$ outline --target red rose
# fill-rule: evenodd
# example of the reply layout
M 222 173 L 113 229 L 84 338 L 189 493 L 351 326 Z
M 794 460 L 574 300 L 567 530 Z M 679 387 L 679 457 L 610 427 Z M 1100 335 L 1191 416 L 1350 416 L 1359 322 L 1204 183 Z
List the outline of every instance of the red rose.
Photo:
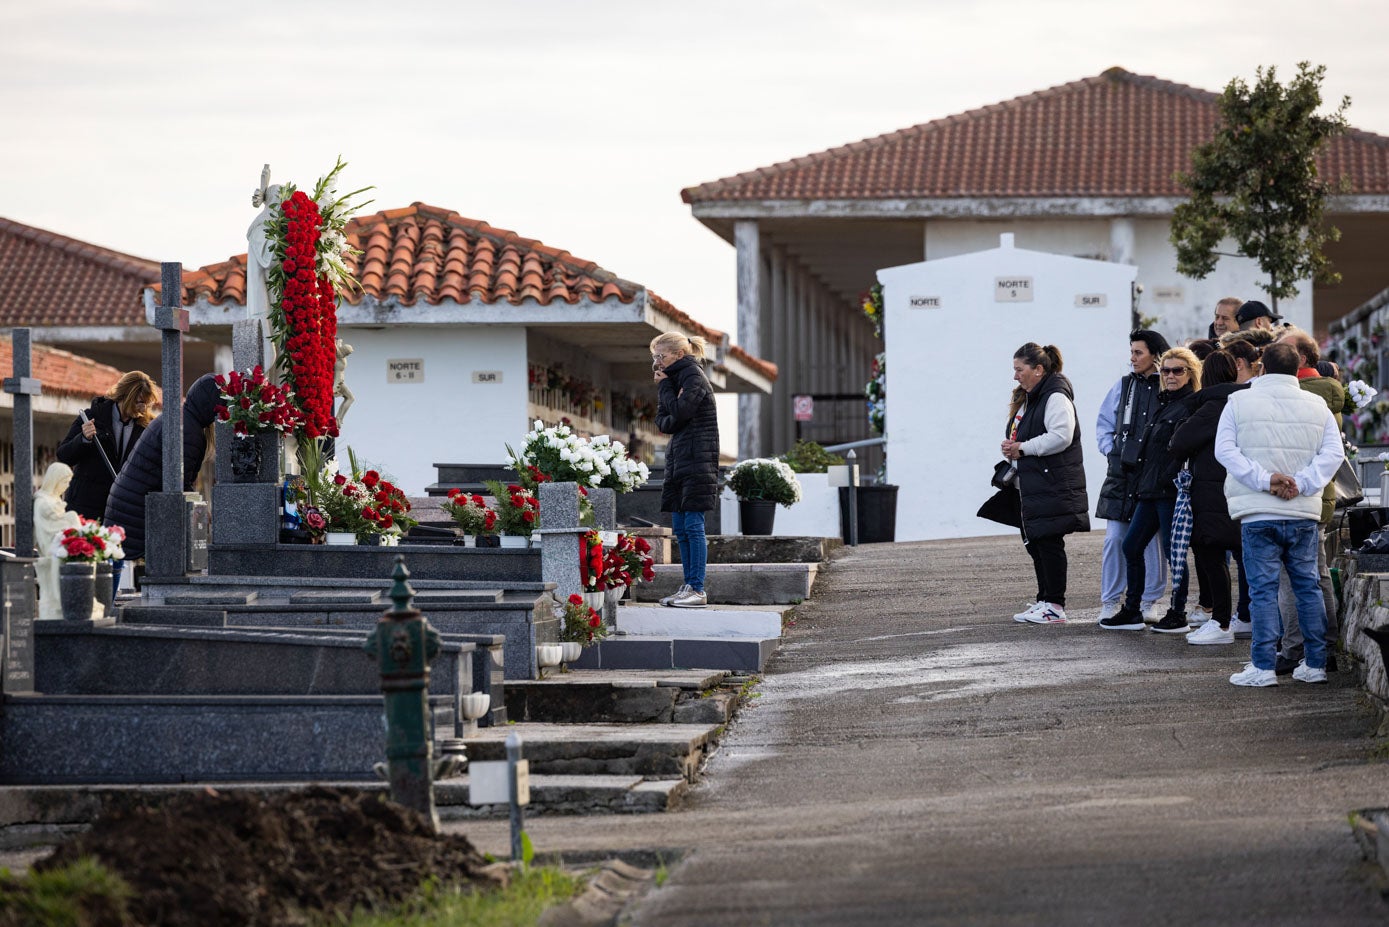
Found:
M 576 593 L 569 596 L 568 601 L 571 605 L 579 606 L 583 604 L 584 600 L 582 596 Z
M 334 482 L 340 486 L 344 485 L 347 481 L 346 477 L 342 474 L 336 474 L 334 477 Z
M 602 624 L 602 618 L 598 613 L 590 609 L 590 614 L 591 616 L 588 623 L 591 628 L 599 628 Z
M 380 481 L 380 476 L 375 470 L 369 470 L 363 475 L 362 479 L 363 483 L 369 488 L 374 488 Z

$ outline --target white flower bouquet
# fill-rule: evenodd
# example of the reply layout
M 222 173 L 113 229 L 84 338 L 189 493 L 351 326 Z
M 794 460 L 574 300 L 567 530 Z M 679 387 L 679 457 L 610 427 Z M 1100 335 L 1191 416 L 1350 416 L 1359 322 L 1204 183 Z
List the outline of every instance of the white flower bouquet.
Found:
M 740 499 L 772 501 L 787 507 L 801 500 L 801 488 L 795 473 L 787 463 L 779 459 L 756 458 L 741 461 L 730 471 L 726 479 L 726 484 Z

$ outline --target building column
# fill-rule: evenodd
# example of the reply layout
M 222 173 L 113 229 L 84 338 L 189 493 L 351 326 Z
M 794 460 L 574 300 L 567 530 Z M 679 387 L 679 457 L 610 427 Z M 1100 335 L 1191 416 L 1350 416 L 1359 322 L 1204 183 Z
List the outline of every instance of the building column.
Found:
M 760 356 L 761 350 L 760 300 L 761 292 L 761 261 L 758 223 L 754 220 L 738 220 L 734 228 L 737 263 L 738 345 L 754 356 Z M 761 444 L 759 431 L 761 418 L 761 396 L 757 394 L 740 394 L 738 398 L 739 422 L 738 454 L 740 459 L 760 456 Z
M 770 251 L 770 287 L 771 319 L 768 333 L 771 343 L 763 356 L 777 365 L 779 371 L 784 371 L 787 352 L 788 334 L 786 303 L 786 264 L 784 247 L 775 244 Z M 770 443 L 768 450 L 772 453 L 784 452 L 790 445 L 786 442 L 787 426 L 791 419 L 790 407 L 791 403 L 788 385 L 780 376 L 773 386 L 770 402 L 773 412 L 773 427 L 768 439 Z

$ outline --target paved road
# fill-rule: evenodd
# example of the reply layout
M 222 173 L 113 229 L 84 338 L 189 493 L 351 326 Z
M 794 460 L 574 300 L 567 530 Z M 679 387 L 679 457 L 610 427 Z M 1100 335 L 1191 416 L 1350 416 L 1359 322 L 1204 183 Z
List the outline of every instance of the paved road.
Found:
M 682 847 L 690 852 L 631 915 L 639 927 L 726 924 L 964 924 L 1385 925 L 1389 907 L 1373 889 L 1345 822 L 1348 809 L 1389 805 L 1389 762 L 1373 755 L 1372 718 L 1343 672 L 1327 687 L 1287 683 L 1275 689 L 1237 689 L 1225 681 L 1247 655 L 1247 644 L 1196 648 L 1173 636 L 1100 630 L 1094 621 L 1100 534 L 1072 540 L 1072 624 L 1051 628 L 1011 622 L 1032 590 L 1030 563 L 1017 540 L 993 539 L 870 546 L 847 552 L 826 572 L 759 686 L 760 695 L 733 725 L 686 809 L 662 816 L 532 820 L 529 829 L 540 851 Z M 492 822 L 457 825 L 490 852 L 506 853 L 505 829 Z

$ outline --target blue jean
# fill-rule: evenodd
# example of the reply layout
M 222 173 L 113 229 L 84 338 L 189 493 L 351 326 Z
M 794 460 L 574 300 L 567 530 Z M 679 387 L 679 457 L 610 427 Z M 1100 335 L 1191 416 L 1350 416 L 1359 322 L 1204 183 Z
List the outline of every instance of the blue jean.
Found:
M 707 563 L 707 544 L 705 532 L 705 523 L 706 513 L 702 511 L 680 512 L 671 512 L 672 529 L 678 544 L 682 566 L 684 582 L 697 592 L 704 592 Z
M 1319 524 L 1313 519 L 1282 519 L 1250 522 L 1242 525 L 1243 559 L 1249 587 L 1252 628 L 1251 660 L 1257 669 L 1273 670 L 1282 626 L 1278 597 L 1280 570 L 1286 569 L 1297 605 L 1297 618 L 1304 640 L 1304 659 L 1309 668 L 1324 668 L 1326 663 L 1325 631 L 1326 616 L 1318 572 Z
M 1144 552 L 1155 535 L 1160 536 L 1163 559 L 1170 559 L 1171 530 L 1175 506 L 1175 499 L 1139 500 L 1123 542 L 1123 552 L 1126 560 L 1127 588 L 1125 605 L 1137 610 L 1144 599 L 1146 574 Z M 1170 608 L 1179 612 L 1185 611 L 1190 573 L 1189 569 L 1183 573 L 1181 581 L 1172 589 Z

